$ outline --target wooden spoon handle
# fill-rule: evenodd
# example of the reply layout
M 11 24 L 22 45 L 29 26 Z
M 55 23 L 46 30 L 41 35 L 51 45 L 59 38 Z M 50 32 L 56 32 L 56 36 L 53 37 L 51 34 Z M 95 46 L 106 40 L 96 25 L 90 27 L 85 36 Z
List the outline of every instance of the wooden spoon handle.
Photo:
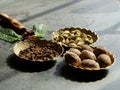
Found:
M 15 19 L 11 18 L 11 17 L 4 13 L 0 13 L 0 25 L 3 27 L 12 29 L 17 33 L 21 35 L 25 32 L 27 31 L 24 25 Z

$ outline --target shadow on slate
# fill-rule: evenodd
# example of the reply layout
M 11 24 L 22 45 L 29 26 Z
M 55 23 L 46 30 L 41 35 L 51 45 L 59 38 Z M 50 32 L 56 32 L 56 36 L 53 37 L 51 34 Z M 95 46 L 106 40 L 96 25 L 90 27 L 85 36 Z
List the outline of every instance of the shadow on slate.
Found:
M 28 60 L 21 59 L 14 54 L 11 54 L 7 59 L 7 65 L 14 69 L 24 72 L 32 72 L 30 73 L 34 72 L 38 72 L 45 71 L 51 68 L 55 65 L 56 61 L 52 61 L 40 62 L 26 61 Z
M 83 82 L 93 82 L 98 80 L 102 80 L 100 79 L 105 78 L 108 73 L 108 70 L 91 71 L 83 70 L 82 70 L 74 68 L 68 65 L 63 61 L 61 62 L 57 65 L 56 72 L 55 71 L 54 75 L 63 77 L 70 80 L 74 81 Z
M 58 10 L 63 9 L 66 7 L 70 6 L 79 2 L 83 0 L 73 0 L 71 1 L 58 6 L 52 8 L 48 8 L 50 9 L 44 11 L 31 16 L 29 16 L 23 19 L 19 20 L 21 22 L 26 22 L 32 20 L 36 18 L 41 17 L 50 13 L 52 13 Z

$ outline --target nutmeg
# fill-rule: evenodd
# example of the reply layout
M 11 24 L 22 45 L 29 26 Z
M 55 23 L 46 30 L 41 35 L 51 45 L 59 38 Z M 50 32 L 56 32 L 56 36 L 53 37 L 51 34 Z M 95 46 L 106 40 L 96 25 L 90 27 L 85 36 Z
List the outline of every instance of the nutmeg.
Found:
M 82 68 L 86 69 L 87 70 L 99 70 L 100 68 L 99 64 L 94 60 L 88 59 L 86 59 L 82 61 L 81 64 Z
M 74 53 L 78 55 L 79 57 L 81 53 L 80 50 L 79 50 L 75 48 L 70 48 L 69 51 Z
M 102 46 L 98 46 L 94 49 L 93 53 L 94 52 L 96 56 L 99 56 L 101 54 L 109 54 L 109 51 L 104 47 Z
M 111 65 L 112 62 L 110 57 L 106 54 L 100 54 L 97 58 L 97 60 L 96 60 L 99 64 L 101 68 L 104 68 L 110 65 Z
M 83 50 L 81 53 L 80 57 L 82 60 L 87 59 L 89 59 L 96 60 L 96 57 L 94 53 L 88 50 Z
M 82 45 L 78 48 L 82 51 L 83 50 L 88 50 L 93 52 L 93 48 L 88 45 Z
M 74 66 L 80 66 L 81 61 L 80 57 L 76 54 L 72 52 L 67 51 L 64 55 L 65 61 L 65 62 Z

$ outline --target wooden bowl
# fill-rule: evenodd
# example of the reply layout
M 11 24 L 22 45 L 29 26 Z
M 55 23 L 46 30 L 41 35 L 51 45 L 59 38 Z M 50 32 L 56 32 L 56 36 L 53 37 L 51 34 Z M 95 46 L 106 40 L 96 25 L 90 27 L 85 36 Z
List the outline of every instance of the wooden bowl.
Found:
M 80 45 L 84 45 L 85 44 L 90 45 L 94 43 L 98 40 L 98 37 L 96 33 L 92 31 L 85 28 L 78 28 L 70 27 L 72 28 L 68 28 L 60 29 L 52 33 L 52 40 L 57 43 L 66 47 L 79 47 Z
M 70 50 L 71 48 L 64 53 L 63 58 L 67 64 L 74 68 L 78 69 L 87 70 L 93 71 L 96 70 L 106 70 L 110 68 L 114 63 L 115 62 L 115 58 L 113 54 L 108 50 L 107 49 L 100 46 L 101 47 L 97 46 L 98 47 L 88 46 L 91 47 L 93 50 L 89 52 L 95 53 L 93 54 L 96 56 L 96 60 L 91 59 L 91 56 L 90 58 L 88 57 L 84 57 L 84 58 L 83 60 L 81 54 L 82 56 L 82 51 L 87 50 L 87 48 L 80 48 L 84 45 L 81 46 L 74 49 L 78 49 L 81 53 L 79 54 L 81 55 L 77 55 L 75 51 L 74 53 L 75 50 L 74 51 L 72 50 L 73 51 Z M 110 60 L 111 63 L 110 64 L 103 67 L 103 65 L 106 63 L 102 62 L 103 63 L 98 62 L 98 56 L 102 54 L 104 54 L 109 56 L 111 61 Z M 91 64 L 89 68 L 87 64 L 87 67 L 83 66 L 82 63 L 82 62 L 88 59 L 89 59 L 94 62 L 98 64 L 96 65 L 100 65 L 97 67 L 91 67 Z M 90 50 L 89 48 L 88 52 Z
M 15 44 L 15 47 L 14 45 L 13 50 L 15 54 L 16 55 L 22 59 L 30 61 L 38 62 L 36 61 L 41 62 L 53 60 L 57 60 L 55 59 L 63 53 L 63 47 L 60 45 L 54 42 L 46 40 L 34 39 L 36 40 L 27 40 L 21 41 Z M 49 54 L 48 51 L 45 51 L 49 49 L 50 48 L 50 50 L 56 52 L 56 54 L 54 56 L 50 57 L 51 54 L 49 50 Z M 32 49 L 36 48 L 37 46 L 37 49 L 35 50 L 30 51 L 29 52 L 30 55 L 29 56 L 29 58 L 26 58 L 27 55 L 28 55 L 28 51 L 27 49 L 29 48 L 29 50 L 31 50 L 33 46 L 34 48 Z M 24 51 L 27 50 L 26 52 L 24 54 L 23 50 Z M 21 52 L 21 54 L 23 53 L 24 55 L 20 55 Z M 35 55 L 33 56 L 32 56 L 34 53 Z M 38 57 L 37 58 L 37 59 L 34 58 Z M 47 59 L 44 58 L 47 57 Z M 27 54 L 25 54 L 26 53 L 27 51 Z M 31 54 L 31 56 L 33 57 L 30 57 Z M 34 56 L 36 55 L 37 55 L 38 56 Z M 36 51 L 36 53 L 34 52 Z

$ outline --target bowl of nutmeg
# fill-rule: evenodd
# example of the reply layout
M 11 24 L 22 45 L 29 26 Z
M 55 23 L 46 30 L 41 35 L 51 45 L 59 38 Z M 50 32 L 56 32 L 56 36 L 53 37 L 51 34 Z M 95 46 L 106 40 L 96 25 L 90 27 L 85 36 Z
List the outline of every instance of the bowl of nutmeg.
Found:
M 64 59 L 67 64 L 75 68 L 81 69 L 84 70 L 105 70 L 109 68 L 109 67 L 113 65 L 114 61 L 114 55 L 106 48 L 102 46 L 93 47 L 93 46 L 86 45 L 82 45 L 78 47 L 74 47 L 73 49 L 73 47 L 66 51 L 63 56 Z
M 22 59 L 35 62 L 42 62 L 46 61 L 57 60 L 55 59 L 63 53 L 63 47 L 60 45 L 56 43 L 49 40 L 42 40 L 38 39 L 28 40 L 26 38 L 26 40 L 18 42 L 19 43 L 16 43 L 13 49 L 14 52 L 16 56 L 20 57 Z

